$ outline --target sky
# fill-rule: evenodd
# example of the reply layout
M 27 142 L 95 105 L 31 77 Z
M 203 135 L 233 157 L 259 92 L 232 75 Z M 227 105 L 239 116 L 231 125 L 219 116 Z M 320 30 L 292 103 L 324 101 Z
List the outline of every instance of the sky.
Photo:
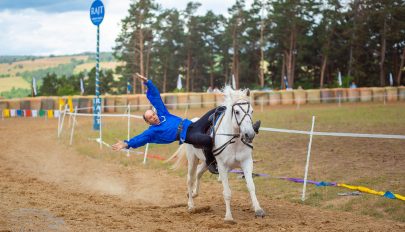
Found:
M 0 0 L 0 55 L 56 55 L 75 54 L 83 52 L 96 52 L 96 27 L 90 22 L 89 10 L 93 0 Z M 105 7 L 105 16 L 100 28 L 100 51 L 111 51 L 115 44 L 115 40 L 120 30 L 120 22 L 124 17 L 128 15 L 127 11 L 131 0 L 102 0 Z M 227 14 L 227 9 L 234 4 L 235 0 L 193 0 L 202 4 L 198 13 L 203 14 L 209 9 L 218 14 Z M 154 0 L 166 8 L 176 8 L 180 10 L 184 9 L 189 0 Z M 249 0 L 245 2 L 252 2 Z

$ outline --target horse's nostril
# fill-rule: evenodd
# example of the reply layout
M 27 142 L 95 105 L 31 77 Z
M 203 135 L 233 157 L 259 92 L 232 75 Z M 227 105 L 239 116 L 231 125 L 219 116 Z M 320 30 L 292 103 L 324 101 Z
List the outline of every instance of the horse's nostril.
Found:
M 245 137 L 248 138 L 249 137 L 247 132 L 246 134 L 245 132 Z

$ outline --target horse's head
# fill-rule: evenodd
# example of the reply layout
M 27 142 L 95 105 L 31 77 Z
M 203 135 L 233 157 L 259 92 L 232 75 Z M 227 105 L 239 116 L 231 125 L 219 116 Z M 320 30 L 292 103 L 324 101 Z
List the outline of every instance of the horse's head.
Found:
M 230 86 L 226 86 L 224 89 L 225 100 L 225 104 L 231 113 L 231 117 L 232 123 L 234 130 L 239 131 L 240 134 L 243 140 L 251 144 L 255 136 L 255 132 L 252 125 L 252 119 L 251 117 L 253 113 L 253 108 L 250 103 L 250 89 L 240 90 L 233 90 Z

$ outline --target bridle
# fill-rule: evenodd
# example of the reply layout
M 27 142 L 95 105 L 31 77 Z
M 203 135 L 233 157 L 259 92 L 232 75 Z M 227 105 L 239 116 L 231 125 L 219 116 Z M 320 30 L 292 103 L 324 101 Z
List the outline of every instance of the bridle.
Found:
M 243 121 L 247 115 L 251 120 L 252 121 L 251 117 L 249 113 L 250 107 L 251 107 L 250 103 L 246 101 L 247 102 L 236 103 L 232 105 L 232 115 L 235 116 L 235 119 L 238 125 L 239 129 L 240 132 L 240 126 Z M 239 122 L 237 119 L 236 115 L 235 106 L 237 106 L 241 109 L 244 114 L 241 120 Z M 242 107 L 242 105 L 248 105 L 247 111 L 245 111 Z
M 232 114 L 231 118 L 234 117 L 237 123 L 239 131 L 239 133 L 235 134 L 227 134 L 219 133 L 217 134 L 215 129 L 214 127 L 213 134 L 213 141 L 215 141 L 215 136 L 218 135 L 227 136 L 231 137 L 229 140 L 219 147 L 213 150 L 213 155 L 216 156 L 222 153 L 222 152 L 227 146 L 236 142 L 235 140 L 240 137 L 242 142 L 247 146 L 253 149 L 253 146 L 243 139 L 243 138 L 240 134 L 240 127 L 243 121 L 248 116 L 251 120 L 251 115 L 249 114 L 250 108 L 251 107 L 250 102 L 246 101 L 247 102 L 234 103 L 232 106 Z M 240 121 L 239 122 L 237 116 L 236 112 L 235 107 L 239 107 L 244 114 Z M 221 118 L 217 128 L 218 129 L 222 122 L 222 120 L 225 115 L 225 113 L 224 113 Z M 242 106 L 244 105 L 248 105 L 248 107 L 246 111 L 245 111 Z

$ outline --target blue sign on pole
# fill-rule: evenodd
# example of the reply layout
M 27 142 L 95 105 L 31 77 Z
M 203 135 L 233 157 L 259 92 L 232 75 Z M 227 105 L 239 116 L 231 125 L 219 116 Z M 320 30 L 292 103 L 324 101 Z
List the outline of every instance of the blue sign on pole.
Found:
M 105 11 L 104 6 L 101 0 L 95 0 L 92 4 L 90 10 L 90 18 L 93 24 L 97 26 L 99 26 L 103 20 Z

